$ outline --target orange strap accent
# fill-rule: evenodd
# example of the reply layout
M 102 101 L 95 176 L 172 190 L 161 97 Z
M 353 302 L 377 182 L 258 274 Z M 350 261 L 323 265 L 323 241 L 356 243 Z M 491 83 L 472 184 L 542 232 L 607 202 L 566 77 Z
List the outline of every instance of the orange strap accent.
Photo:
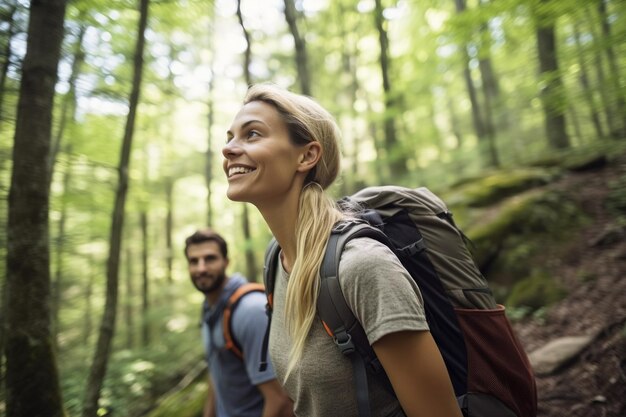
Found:
M 233 352 L 238 358 L 243 359 L 243 355 L 240 349 L 235 344 L 231 333 L 230 324 L 232 313 L 232 306 L 236 304 L 240 298 L 249 293 L 255 291 L 260 291 L 264 292 L 264 285 L 259 283 L 247 283 L 240 286 L 229 298 L 223 312 L 223 328 L 225 343 L 225 348 Z
M 334 337 L 334 335 L 331 330 L 326 323 L 323 320 L 321 321 L 326 331 L 329 336 Z

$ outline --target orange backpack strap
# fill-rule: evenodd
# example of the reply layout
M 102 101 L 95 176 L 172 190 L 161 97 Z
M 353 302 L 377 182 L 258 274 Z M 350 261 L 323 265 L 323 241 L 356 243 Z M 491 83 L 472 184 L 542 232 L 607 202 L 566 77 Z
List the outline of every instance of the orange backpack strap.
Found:
M 243 358 L 241 347 L 234 337 L 231 325 L 231 319 L 235 309 L 241 299 L 247 294 L 254 292 L 260 292 L 265 293 L 265 288 L 263 284 L 257 283 L 245 283 L 236 289 L 234 293 L 229 298 L 223 312 L 223 328 L 225 344 L 225 348 L 232 352 L 241 359 Z

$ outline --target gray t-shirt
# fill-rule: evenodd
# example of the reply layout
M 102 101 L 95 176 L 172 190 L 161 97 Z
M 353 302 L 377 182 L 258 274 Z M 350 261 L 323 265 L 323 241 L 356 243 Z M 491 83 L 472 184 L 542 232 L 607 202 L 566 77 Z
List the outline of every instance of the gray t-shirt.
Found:
M 215 392 L 217 417 L 258 417 L 262 415 L 264 400 L 256 385 L 275 379 L 273 367 L 268 362 L 268 369 L 263 372 L 259 371 L 262 344 L 267 324 L 267 316 L 265 311 L 266 299 L 264 293 L 249 293 L 241 299 L 231 318 L 231 325 L 234 336 L 240 345 L 244 356 L 243 361 L 224 348 L 225 343 L 223 334 L 222 315 L 225 300 L 241 285 L 247 281 L 239 275 L 233 275 L 226 284 L 221 299 L 213 306 L 206 306 L 202 326 L 202 335 L 211 379 Z
M 347 244 L 341 257 L 339 272 L 341 288 L 348 305 L 362 325 L 371 344 L 391 333 L 408 330 L 420 331 L 428 329 L 425 317 L 421 295 L 418 288 L 398 259 L 387 247 L 370 238 L 359 238 L 351 241 Z M 274 294 L 274 309 L 272 318 L 269 349 L 279 382 L 283 383 L 288 394 L 294 401 L 296 415 L 304 417 L 320 417 L 335 416 L 348 417 L 357 416 L 357 408 L 351 361 L 342 355 L 322 326 L 320 318 L 315 319 L 305 344 L 303 355 L 288 379 L 284 382 L 291 340 L 285 326 L 284 307 L 288 275 L 281 266 L 277 272 Z M 368 378 L 370 405 L 372 416 L 404 416 L 396 398 L 386 390 L 376 378 Z

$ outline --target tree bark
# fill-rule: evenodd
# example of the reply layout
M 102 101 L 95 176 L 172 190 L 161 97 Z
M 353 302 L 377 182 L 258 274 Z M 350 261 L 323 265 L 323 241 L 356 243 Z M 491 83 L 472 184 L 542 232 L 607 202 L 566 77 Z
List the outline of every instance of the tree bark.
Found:
M 566 129 L 565 113 L 566 105 L 565 94 L 558 63 L 555 30 L 555 19 L 546 13 L 538 12 L 536 33 L 539 65 L 539 70 L 543 85 L 540 95 L 543 107 L 545 120 L 545 128 L 549 144 L 552 148 L 559 149 L 569 148 L 570 144 Z M 551 0 L 541 0 L 541 4 L 544 5 Z
M 626 101 L 624 97 L 623 88 L 621 88 L 620 76 L 621 73 L 613 47 L 613 42 L 606 4 L 606 0 L 598 0 L 598 7 L 601 23 L 602 33 L 606 41 L 605 51 L 611 72 L 612 87 L 615 95 L 616 107 L 616 113 L 622 117 L 621 124 L 621 128 L 618 128 L 611 132 L 612 136 L 616 138 L 622 138 L 626 139 Z
M 245 26 L 241 9 L 241 0 L 237 0 L 237 8 L 236 12 L 246 43 L 246 48 L 244 52 L 244 64 L 243 68 L 244 72 L 244 77 L 247 87 L 251 86 L 252 83 L 250 71 L 251 57 L 251 45 L 250 36 Z
M 100 394 L 107 368 L 115 327 L 116 314 L 118 295 L 119 263 L 124 216 L 124 208 L 127 194 L 129 163 L 137 109 L 140 95 L 143 65 L 143 55 L 145 44 L 145 32 L 147 24 L 149 0 L 140 0 L 140 13 L 134 61 L 132 86 L 129 103 L 129 111 L 126 123 L 118 169 L 119 179 L 115 199 L 110 236 L 109 253 L 106 269 L 107 273 L 106 296 L 105 307 L 96 349 L 88 378 L 82 413 L 82 417 L 95 417 L 97 413 Z
M 284 0 L 284 14 L 294 41 L 296 54 L 296 63 L 297 75 L 300 82 L 300 86 L 302 94 L 307 95 L 311 95 L 311 85 L 310 76 L 307 53 L 306 50 L 306 42 L 299 32 L 297 22 L 297 15 L 294 0 Z
M 579 78 L 585 99 L 588 104 L 591 118 L 597 137 L 602 138 L 604 137 L 604 133 L 600 117 L 593 96 L 594 92 L 591 86 L 589 75 L 586 63 L 584 57 L 584 52 L 580 38 L 580 30 L 578 24 L 574 23 L 573 27 L 578 61 L 580 68 L 580 74 Z
M 391 176 L 395 179 L 406 175 L 406 166 L 407 158 L 401 147 L 397 137 L 394 115 L 395 109 L 395 100 L 390 79 L 390 71 L 391 61 L 389 57 L 389 44 L 386 30 L 384 26 L 384 22 L 383 9 L 381 0 L 376 0 L 374 12 L 375 23 L 379 37 L 380 55 L 379 59 L 381 71 L 383 86 L 385 106 L 384 123 L 384 129 L 385 145 L 389 163 Z
M 54 93 L 64 31 L 65 0 L 41 0 L 31 2 L 26 51 L 23 64 L 13 148 L 13 164 L 8 205 L 7 244 L 7 290 L 8 294 L 6 348 L 7 369 L 6 374 L 6 417 L 58 417 L 65 415 L 50 329 L 50 262 L 48 214 L 50 193 L 47 185 Z

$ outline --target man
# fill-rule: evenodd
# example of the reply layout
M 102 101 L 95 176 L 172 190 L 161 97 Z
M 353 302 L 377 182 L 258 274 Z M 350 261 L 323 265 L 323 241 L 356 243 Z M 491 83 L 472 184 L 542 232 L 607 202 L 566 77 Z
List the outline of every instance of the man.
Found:
M 223 311 L 228 299 L 246 281 L 241 275 L 226 276 L 226 270 L 229 263 L 227 245 L 224 239 L 211 229 L 198 230 L 185 240 L 185 252 L 192 284 L 206 296 L 203 306 L 202 335 L 208 364 L 211 387 L 205 406 L 203 417 L 293 417 L 292 403 L 277 381 L 271 363 L 265 371 L 259 371 L 259 365 L 263 340 L 267 323 L 267 317 L 265 313 L 266 296 L 259 292 L 252 292 L 242 298 L 231 316 L 231 327 L 234 338 L 241 345 L 242 359 L 226 348 L 222 321 Z

